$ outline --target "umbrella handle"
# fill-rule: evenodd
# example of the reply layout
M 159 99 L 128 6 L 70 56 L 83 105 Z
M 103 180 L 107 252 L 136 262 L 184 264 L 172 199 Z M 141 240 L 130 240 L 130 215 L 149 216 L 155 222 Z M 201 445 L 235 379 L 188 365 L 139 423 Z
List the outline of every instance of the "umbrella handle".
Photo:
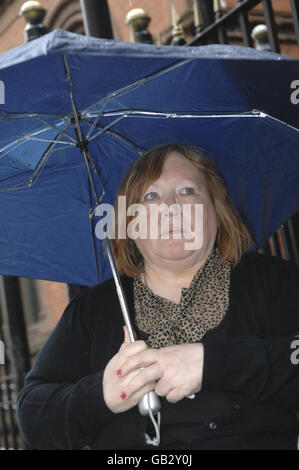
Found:
M 151 391 L 144 395 L 138 404 L 138 408 L 141 415 L 145 416 L 150 415 L 150 413 L 156 414 L 160 412 L 161 408 L 161 403 L 159 398 L 157 394 L 153 391 Z

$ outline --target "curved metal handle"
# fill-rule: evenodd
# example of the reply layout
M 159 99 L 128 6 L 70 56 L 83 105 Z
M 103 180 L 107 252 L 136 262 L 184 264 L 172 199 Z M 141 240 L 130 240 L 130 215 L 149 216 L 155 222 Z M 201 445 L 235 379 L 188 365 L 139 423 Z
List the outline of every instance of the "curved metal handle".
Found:
M 150 411 L 154 414 L 156 414 L 160 412 L 161 408 L 161 403 L 159 398 L 155 392 L 153 391 L 152 391 L 143 396 L 143 398 L 139 401 L 138 408 L 139 408 L 139 412 L 144 416 L 150 415 Z

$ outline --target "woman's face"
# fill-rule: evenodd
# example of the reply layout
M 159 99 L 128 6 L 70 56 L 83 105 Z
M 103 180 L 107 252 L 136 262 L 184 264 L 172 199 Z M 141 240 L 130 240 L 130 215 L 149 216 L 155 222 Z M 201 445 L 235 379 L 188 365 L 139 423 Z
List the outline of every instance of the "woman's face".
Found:
M 139 238 L 135 240 L 136 245 L 143 257 L 145 263 L 157 263 L 192 259 L 192 263 L 203 260 L 209 255 L 214 246 L 217 230 L 217 219 L 215 209 L 205 185 L 204 177 L 193 164 L 178 152 L 171 152 L 166 160 L 160 177 L 145 190 L 142 198 L 142 202 L 146 208 L 147 216 L 147 239 Z M 170 211 L 170 205 L 174 210 Z M 162 210 L 158 211 L 159 206 Z

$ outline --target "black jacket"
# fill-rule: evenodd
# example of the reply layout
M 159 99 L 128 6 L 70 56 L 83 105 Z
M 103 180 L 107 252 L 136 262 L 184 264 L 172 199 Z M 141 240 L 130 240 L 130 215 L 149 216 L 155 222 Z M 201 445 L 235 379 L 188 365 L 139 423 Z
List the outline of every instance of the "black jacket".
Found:
M 202 341 L 204 345 L 204 362 L 202 392 L 197 393 L 194 400 L 184 399 L 173 405 L 162 398 L 161 449 L 296 449 L 299 429 L 299 336 L 299 287 L 299 269 L 293 264 L 274 257 L 250 253 L 232 270 L 229 308 L 221 324 L 206 334 Z M 84 290 L 70 302 L 53 332 L 36 358 L 33 368 L 26 377 L 25 385 L 18 398 L 17 412 L 20 428 L 25 440 L 34 448 L 47 449 L 79 449 L 88 444 L 93 449 L 146 449 L 144 434 L 149 419 L 139 414 L 137 407 L 120 414 L 113 414 L 105 404 L 101 385 L 104 368 L 123 342 L 123 320 L 113 280 L 109 280 L 103 284 Z M 132 279 L 124 276 L 122 282 L 131 312 L 134 312 L 133 301 Z

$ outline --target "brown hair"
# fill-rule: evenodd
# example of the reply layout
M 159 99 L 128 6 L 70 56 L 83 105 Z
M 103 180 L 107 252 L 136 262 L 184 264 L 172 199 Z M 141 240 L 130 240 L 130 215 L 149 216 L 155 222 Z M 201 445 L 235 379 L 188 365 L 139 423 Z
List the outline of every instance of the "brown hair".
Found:
M 202 150 L 196 147 L 174 144 L 156 147 L 146 152 L 133 162 L 123 179 L 116 196 L 115 205 L 115 229 L 116 238 L 110 240 L 112 250 L 119 273 L 133 277 L 143 271 L 143 259 L 133 240 L 127 237 L 123 239 L 117 238 L 118 228 L 118 215 L 117 200 L 118 196 L 126 196 L 126 210 L 132 203 L 140 203 L 144 191 L 155 181 L 160 177 L 166 159 L 172 151 L 179 153 L 193 164 L 201 173 L 204 177 L 207 190 L 214 205 L 219 226 L 216 243 L 223 258 L 235 265 L 239 262 L 242 256 L 250 247 L 251 239 L 247 229 L 236 213 L 229 198 L 226 188 L 222 180 L 217 174 L 211 161 Z M 126 216 L 126 229 L 133 216 Z

